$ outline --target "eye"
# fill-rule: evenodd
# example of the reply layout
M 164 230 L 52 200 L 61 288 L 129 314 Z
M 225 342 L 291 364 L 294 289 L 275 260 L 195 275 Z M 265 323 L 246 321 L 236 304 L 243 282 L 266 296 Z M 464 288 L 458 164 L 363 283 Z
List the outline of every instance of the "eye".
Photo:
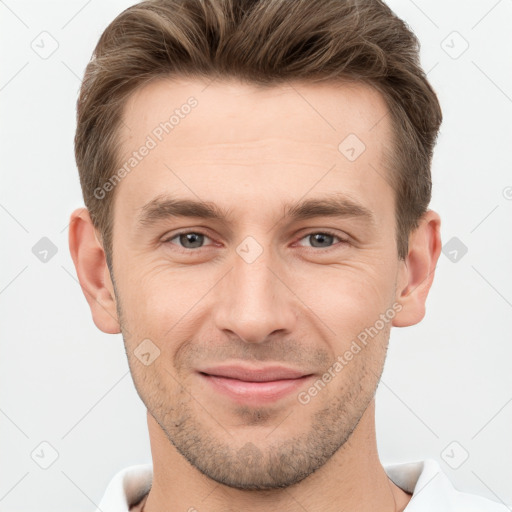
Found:
M 186 250 L 200 249 L 204 247 L 205 239 L 212 241 L 207 235 L 199 231 L 185 231 L 183 232 L 179 232 L 164 240 L 163 243 L 171 243 L 174 245 L 178 245 L 179 248 Z M 347 244 L 348 240 L 340 237 L 339 235 L 329 231 L 318 231 L 316 232 L 312 232 L 302 237 L 300 240 L 309 240 L 311 244 L 304 247 L 307 247 L 321 249 L 329 249 L 336 246 L 336 245 Z M 338 243 L 333 245 L 333 241 L 338 240 Z M 178 243 L 172 242 L 177 239 Z
M 329 231 L 323 231 L 319 232 L 312 232 L 306 235 L 299 240 L 303 240 L 306 239 L 312 242 L 310 245 L 305 247 L 322 248 L 329 249 L 335 246 L 331 245 L 334 239 L 338 240 L 340 244 L 344 244 L 348 243 L 348 240 L 342 238 L 338 235 Z
M 211 240 L 208 236 L 198 231 L 190 231 L 188 232 L 184 232 L 178 233 L 169 238 L 163 241 L 166 243 L 173 243 L 172 240 L 178 239 L 180 247 L 184 249 L 200 249 L 204 242 L 205 238 Z

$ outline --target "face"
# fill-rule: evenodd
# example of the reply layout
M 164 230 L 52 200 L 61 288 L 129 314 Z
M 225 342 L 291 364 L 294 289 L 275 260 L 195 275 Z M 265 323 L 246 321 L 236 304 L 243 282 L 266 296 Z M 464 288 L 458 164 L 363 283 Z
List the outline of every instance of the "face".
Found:
M 137 160 L 116 187 L 114 208 L 113 271 L 117 312 L 135 386 L 146 407 L 175 448 L 195 467 L 212 479 L 237 488 L 266 489 L 295 484 L 323 465 L 345 444 L 373 398 L 384 363 L 392 319 L 400 308 L 398 291 L 403 268 L 397 256 L 393 191 L 385 179 L 384 152 L 392 137 L 385 102 L 379 94 L 365 85 L 298 84 L 262 89 L 237 83 L 158 80 L 137 91 L 125 105 L 120 167 L 133 158 Z

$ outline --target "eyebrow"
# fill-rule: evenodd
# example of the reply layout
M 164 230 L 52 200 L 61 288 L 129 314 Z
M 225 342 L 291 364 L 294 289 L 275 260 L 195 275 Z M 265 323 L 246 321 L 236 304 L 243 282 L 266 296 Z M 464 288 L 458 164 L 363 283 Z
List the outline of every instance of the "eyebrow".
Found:
M 177 217 L 189 217 L 214 220 L 226 223 L 234 221 L 234 213 L 231 209 L 226 210 L 211 202 L 176 198 L 166 195 L 159 195 L 144 205 L 138 217 L 138 225 L 143 226 L 148 226 L 159 221 Z M 335 217 L 339 218 L 350 217 L 355 217 L 366 221 L 370 224 L 375 224 L 375 217 L 371 210 L 359 203 L 341 194 L 335 194 L 329 196 L 304 200 L 292 204 L 288 203 L 283 206 L 284 211 L 283 218 L 293 221 L 305 220 L 317 217 Z

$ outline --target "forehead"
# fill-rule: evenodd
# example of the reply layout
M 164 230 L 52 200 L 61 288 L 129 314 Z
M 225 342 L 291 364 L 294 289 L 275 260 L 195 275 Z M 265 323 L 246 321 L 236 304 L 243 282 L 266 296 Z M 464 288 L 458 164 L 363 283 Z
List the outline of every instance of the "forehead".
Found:
M 272 201 L 271 196 L 290 200 L 304 195 L 308 189 L 317 191 L 346 191 L 349 196 L 369 196 L 369 207 L 375 206 L 375 186 L 385 187 L 384 153 L 390 144 L 390 121 L 387 106 L 381 94 L 364 83 L 312 83 L 295 82 L 269 87 L 260 87 L 232 81 L 209 81 L 165 78 L 154 81 L 132 93 L 125 106 L 120 136 L 119 167 L 131 161 L 126 177 L 117 185 L 116 200 L 122 194 L 123 215 L 137 214 L 148 201 L 165 192 L 183 197 L 208 199 L 231 206 L 234 190 L 239 205 L 255 205 L 265 196 L 266 202 Z M 144 157 L 132 156 L 144 147 Z
M 191 134 L 183 127 L 193 125 L 196 135 L 204 143 L 253 141 L 255 135 L 260 138 L 264 135 L 284 136 L 280 128 L 286 126 L 289 135 L 315 143 L 321 141 L 332 146 L 349 131 L 368 140 L 370 131 L 379 126 L 374 133 L 376 137 L 383 137 L 388 130 L 387 106 L 381 94 L 367 84 L 347 81 L 312 83 L 295 81 L 273 86 L 263 86 L 241 83 L 233 79 L 212 81 L 177 78 L 159 78 L 136 90 L 127 100 L 123 117 L 124 125 L 121 129 L 121 136 L 126 142 L 142 133 L 150 133 L 167 121 L 176 113 L 175 119 L 171 121 L 173 139 L 176 144 L 185 143 Z M 212 130 L 214 121 L 223 130 Z M 191 108 L 187 107 L 192 101 L 197 104 Z

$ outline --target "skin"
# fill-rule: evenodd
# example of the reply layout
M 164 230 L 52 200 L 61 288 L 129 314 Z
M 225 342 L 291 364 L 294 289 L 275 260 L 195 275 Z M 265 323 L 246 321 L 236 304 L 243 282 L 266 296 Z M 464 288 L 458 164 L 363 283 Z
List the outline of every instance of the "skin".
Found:
M 115 188 L 112 277 L 109 272 L 99 236 L 85 208 L 74 210 L 70 223 L 70 251 L 96 326 L 106 333 L 122 333 L 134 384 L 146 407 L 155 476 L 143 511 L 177 510 L 220 511 L 384 511 L 403 510 L 412 497 L 389 480 L 378 458 L 375 428 L 375 393 L 385 360 L 391 326 L 416 325 L 425 315 L 425 303 L 441 248 L 439 215 L 429 209 L 409 238 L 409 253 L 404 261 L 397 256 L 393 190 L 387 182 L 383 152 L 391 139 L 390 117 L 383 97 L 367 85 L 297 83 L 264 89 L 233 82 L 158 79 L 135 92 L 125 105 L 120 154 L 123 162 L 171 112 L 193 95 L 199 103 Z M 305 405 L 297 400 L 298 391 L 308 391 L 311 383 L 276 401 L 263 404 L 238 403 L 206 384 L 195 371 L 202 365 L 228 363 L 279 363 L 321 378 L 358 335 L 391 309 L 397 314 Z M 233 213 L 225 222 L 210 219 L 173 217 L 142 226 L 136 222 L 143 206 L 163 192 L 181 198 L 210 201 Z M 328 196 L 337 191 L 371 211 L 374 224 L 356 216 L 311 218 L 293 223 L 282 216 L 284 203 Z M 353 162 L 340 153 L 337 146 L 351 132 L 365 142 L 366 150 Z M 250 235 L 264 251 L 250 264 L 235 250 Z M 161 351 L 151 365 L 142 364 L 134 352 L 145 338 Z M 182 230 L 207 235 L 194 245 L 174 235 Z M 319 241 L 313 235 L 327 230 L 336 235 Z

